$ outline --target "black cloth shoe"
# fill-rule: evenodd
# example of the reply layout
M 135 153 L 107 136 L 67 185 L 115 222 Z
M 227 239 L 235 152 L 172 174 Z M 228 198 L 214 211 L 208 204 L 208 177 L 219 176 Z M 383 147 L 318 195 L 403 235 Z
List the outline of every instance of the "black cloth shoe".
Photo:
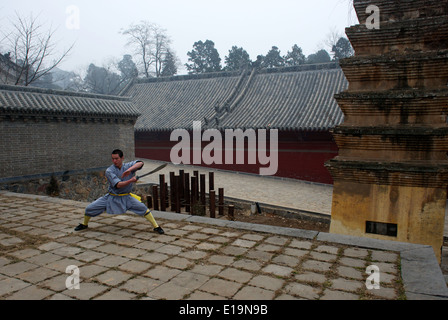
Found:
M 164 230 L 160 227 L 156 227 L 158 228 L 154 228 L 154 231 L 159 233 L 160 234 L 164 234 Z
M 73 230 L 78 231 L 84 230 L 88 228 L 89 227 L 83 224 L 80 224 Z

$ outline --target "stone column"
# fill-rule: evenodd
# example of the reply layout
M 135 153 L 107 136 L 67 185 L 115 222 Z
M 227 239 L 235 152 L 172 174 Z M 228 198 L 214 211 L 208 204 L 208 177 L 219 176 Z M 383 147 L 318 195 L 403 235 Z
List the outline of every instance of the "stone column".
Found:
M 441 0 L 354 0 L 354 5 L 360 24 L 346 29 L 346 33 L 355 50 L 355 56 L 341 61 L 341 66 L 349 83 L 348 89 L 335 97 L 345 116 L 344 123 L 334 129 L 333 134 L 340 150 L 337 157 L 326 164 L 334 179 L 334 185 L 330 232 L 334 233 L 431 245 L 440 261 L 443 237 L 448 178 L 448 128 L 447 124 L 448 88 L 448 0 Z M 372 28 L 372 9 L 380 19 L 376 28 Z

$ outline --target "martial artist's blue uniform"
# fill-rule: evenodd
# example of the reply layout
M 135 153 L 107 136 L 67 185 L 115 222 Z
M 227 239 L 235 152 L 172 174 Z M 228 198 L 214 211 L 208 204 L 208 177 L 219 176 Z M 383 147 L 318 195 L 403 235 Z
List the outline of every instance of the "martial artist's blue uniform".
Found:
M 113 165 L 106 170 L 106 176 L 109 183 L 109 193 L 90 204 L 85 210 L 85 215 L 89 217 L 95 217 L 101 214 L 105 211 L 109 214 L 125 214 L 128 210 L 135 213 L 140 216 L 144 216 L 148 211 L 147 206 L 131 195 L 131 192 L 133 188 L 133 184 L 129 184 L 129 185 L 120 189 L 116 188 L 117 184 L 122 181 L 126 181 L 132 178 L 136 174 L 133 173 L 122 179 L 123 173 L 137 163 L 142 161 L 134 161 L 127 163 L 123 163 L 121 169 Z

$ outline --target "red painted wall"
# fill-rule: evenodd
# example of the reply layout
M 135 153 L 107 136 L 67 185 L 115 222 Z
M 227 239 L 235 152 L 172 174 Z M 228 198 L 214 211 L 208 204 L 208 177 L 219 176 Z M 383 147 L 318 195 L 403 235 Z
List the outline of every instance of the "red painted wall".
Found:
M 332 177 L 324 166 L 325 162 L 335 157 L 338 153 L 338 149 L 329 132 L 290 132 L 279 132 L 278 139 L 279 150 L 278 153 L 278 170 L 276 176 L 329 184 L 333 183 Z M 170 132 L 136 132 L 135 136 L 136 156 L 141 158 L 171 162 L 170 157 L 170 153 L 173 146 L 177 145 L 178 141 L 170 141 Z M 208 166 L 202 163 L 202 166 L 234 171 L 259 174 L 260 167 L 268 167 L 269 165 L 254 164 L 254 165 L 247 164 L 247 150 L 245 153 L 245 164 L 225 164 L 219 165 L 215 164 Z M 211 142 L 202 142 L 202 148 L 209 144 Z M 192 165 L 193 158 L 191 155 L 190 160 Z M 225 158 L 223 153 L 223 163 Z M 269 145 L 266 149 L 270 150 Z

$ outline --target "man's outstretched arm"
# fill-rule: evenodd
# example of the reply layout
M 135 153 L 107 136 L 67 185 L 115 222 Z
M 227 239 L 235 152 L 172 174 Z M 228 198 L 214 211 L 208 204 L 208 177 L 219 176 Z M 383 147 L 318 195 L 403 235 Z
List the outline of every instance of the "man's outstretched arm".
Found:
M 133 173 L 136 171 L 140 170 L 144 165 L 144 163 L 140 161 L 139 161 L 123 173 L 122 178 L 124 178 Z

